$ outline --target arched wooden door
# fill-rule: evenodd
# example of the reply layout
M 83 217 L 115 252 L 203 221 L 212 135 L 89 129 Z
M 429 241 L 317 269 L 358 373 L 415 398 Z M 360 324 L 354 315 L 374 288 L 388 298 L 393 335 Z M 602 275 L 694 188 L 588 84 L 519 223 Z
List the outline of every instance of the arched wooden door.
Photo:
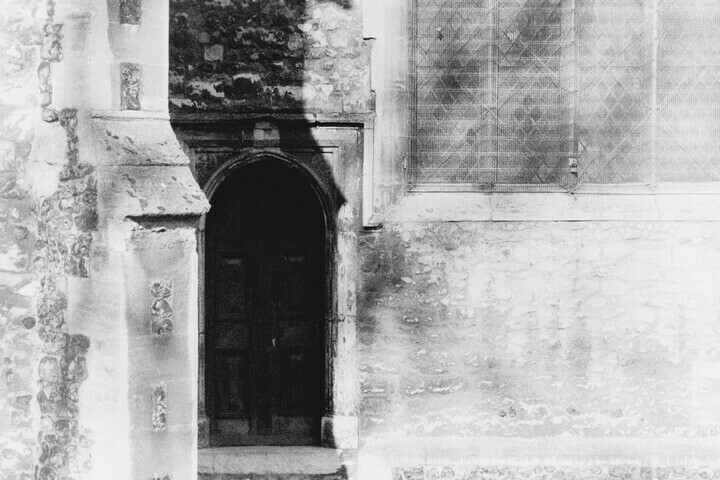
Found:
M 239 168 L 220 185 L 211 199 L 212 207 L 206 222 L 206 387 L 211 445 L 297 445 L 318 443 L 323 389 L 323 329 L 327 302 L 324 216 L 322 207 L 306 175 L 276 159 L 266 159 Z

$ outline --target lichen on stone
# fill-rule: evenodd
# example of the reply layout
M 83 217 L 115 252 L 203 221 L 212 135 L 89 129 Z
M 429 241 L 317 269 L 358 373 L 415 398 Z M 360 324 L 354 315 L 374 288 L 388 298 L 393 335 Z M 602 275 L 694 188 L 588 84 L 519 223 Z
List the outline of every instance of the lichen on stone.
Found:
M 167 430 L 167 414 L 168 410 L 167 399 L 167 389 L 166 384 L 162 383 L 154 387 L 152 397 L 153 406 L 152 415 L 152 428 L 154 432 L 161 432 Z
M 56 63 L 61 61 L 63 57 L 62 38 L 62 29 L 63 25 L 54 23 L 55 5 L 55 0 L 47 0 L 46 7 L 46 21 L 43 28 L 43 32 L 40 56 L 43 60 L 38 67 L 37 72 L 40 100 L 40 104 L 42 108 L 41 118 L 47 122 L 53 122 L 58 120 L 58 115 L 56 110 L 52 106 L 52 70 L 51 63 Z
M 120 63 L 120 106 L 121 110 L 141 110 L 142 71 L 141 65 L 133 63 Z
M 141 23 L 142 15 L 142 0 L 121 0 L 119 8 L 119 18 L 121 24 L 130 24 L 137 25 Z
M 157 281 L 152 284 L 150 290 L 153 300 L 150 308 L 152 320 L 151 323 L 151 330 L 155 335 L 162 336 L 172 333 L 173 329 L 173 322 L 174 312 L 171 305 L 172 299 L 172 283 L 169 281 Z

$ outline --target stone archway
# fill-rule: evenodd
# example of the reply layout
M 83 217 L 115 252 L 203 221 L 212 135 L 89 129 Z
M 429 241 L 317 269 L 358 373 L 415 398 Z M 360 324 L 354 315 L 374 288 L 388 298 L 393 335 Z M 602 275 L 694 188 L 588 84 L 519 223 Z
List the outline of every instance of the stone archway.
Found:
M 325 446 L 355 448 L 357 440 L 357 421 L 355 416 L 356 392 L 351 392 L 339 384 L 353 385 L 356 374 L 354 366 L 354 334 L 352 342 L 338 342 L 339 328 L 344 328 L 342 306 L 338 307 L 338 292 L 354 292 L 355 284 L 339 264 L 345 263 L 343 254 L 339 250 L 352 251 L 342 246 L 348 234 L 341 233 L 343 222 L 337 220 L 343 217 L 342 200 L 333 195 L 333 191 L 312 168 L 293 158 L 275 151 L 255 151 L 226 162 L 207 180 L 204 190 L 214 208 L 218 204 L 223 187 L 246 172 L 268 165 L 304 184 L 316 201 L 321 217 L 321 236 L 323 264 L 322 273 L 322 292 L 317 298 L 322 300 L 322 324 L 320 344 L 322 348 L 320 368 L 322 373 L 319 398 L 320 410 L 317 421 L 313 426 L 313 444 L 318 440 Z M 200 358 L 198 383 L 199 417 L 199 447 L 222 443 L 211 431 L 216 432 L 213 416 L 216 405 L 212 405 L 214 393 L 207 390 L 213 381 L 207 361 L 212 341 L 208 322 L 212 315 L 212 307 L 208 301 L 209 269 L 208 260 L 213 256 L 210 251 L 212 212 L 201 219 L 199 233 L 200 280 L 199 285 L 199 334 Z M 279 444 L 310 443 L 297 438 L 276 438 L 269 442 Z M 250 435 L 239 443 L 254 443 Z M 349 331 L 354 332 L 354 321 Z M 231 439 L 224 444 L 234 443 Z M 235 425 L 242 430 L 243 426 Z

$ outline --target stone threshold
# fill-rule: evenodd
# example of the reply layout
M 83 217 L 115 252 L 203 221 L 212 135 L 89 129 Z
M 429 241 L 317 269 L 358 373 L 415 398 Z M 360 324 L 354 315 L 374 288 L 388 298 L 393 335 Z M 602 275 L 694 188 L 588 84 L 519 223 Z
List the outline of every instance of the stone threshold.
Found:
M 294 474 L 317 475 L 338 473 L 344 466 L 343 451 L 329 448 L 310 446 L 236 446 L 232 447 L 224 447 L 202 448 L 198 450 L 198 474 Z

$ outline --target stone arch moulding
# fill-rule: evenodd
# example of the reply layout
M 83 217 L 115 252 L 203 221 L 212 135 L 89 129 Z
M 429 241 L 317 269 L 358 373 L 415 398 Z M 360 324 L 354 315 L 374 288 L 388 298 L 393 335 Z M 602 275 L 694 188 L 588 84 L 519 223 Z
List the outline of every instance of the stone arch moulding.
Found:
M 307 180 L 318 199 L 322 209 L 325 234 L 325 245 L 327 285 L 324 321 L 324 353 L 323 412 L 320 429 L 322 446 L 343 449 L 356 449 L 358 442 L 358 428 L 357 411 L 359 390 L 357 386 L 359 380 L 355 357 L 356 340 L 355 335 L 356 328 L 354 302 L 346 302 L 338 297 L 355 296 L 356 280 L 347 272 L 357 270 L 347 266 L 356 262 L 356 236 L 352 226 L 357 222 L 344 218 L 358 210 L 346 205 L 338 188 L 333 183 L 333 176 L 317 172 L 315 168 L 276 150 L 256 150 L 235 157 L 221 165 L 210 177 L 202 187 L 212 207 L 213 196 L 221 184 L 231 175 L 251 164 L 266 160 L 280 161 L 288 167 L 297 171 Z M 198 384 L 198 447 L 209 447 L 209 421 L 206 403 L 205 326 L 206 238 L 205 230 L 207 213 L 200 218 L 198 229 L 199 289 L 198 295 L 199 349 Z

